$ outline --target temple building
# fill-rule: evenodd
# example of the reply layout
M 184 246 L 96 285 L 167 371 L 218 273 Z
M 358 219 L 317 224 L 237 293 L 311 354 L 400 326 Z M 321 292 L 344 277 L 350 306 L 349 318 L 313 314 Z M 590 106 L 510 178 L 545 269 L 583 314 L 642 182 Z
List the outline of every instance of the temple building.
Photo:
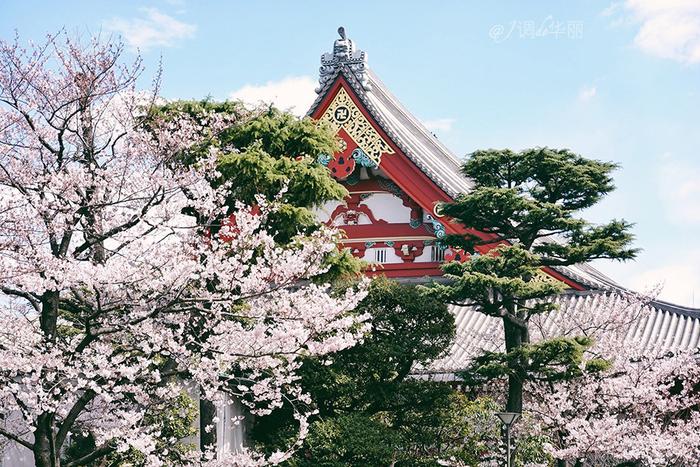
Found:
M 376 264 L 375 272 L 405 281 L 441 276 L 440 265 L 447 260 L 467 260 L 464 253 L 453 251 L 439 242 L 445 234 L 465 232 L 464 228 L 441 214 L 439 206 L 472 189 L 472 182 L 460 172 L 460 160 L 403 106 L 369 67 L 367 55 L 341 29 L 331 52 L 322 54 L 317 97 L 307 115 L 331 126 L 336 131 L 342 149 L 334 155 L 320 155 L 319 160 L 351 194 L 342 202 L 329 203 L 316 211 L 320 220 L 345 231 L 347 238 L 342 242 L 355 256 Z M 629 291 L 588 264 L 543 269 L 539 279 L 560 281 L 566 284 L 568 291 L 557 298 L 559 309 L 542 319 L 549 328 L 569 320 L 576 314 L 601 311 Z M 647 310 L 630 324 L 626 339 L 650 349 L 676 350 L 700 348 L 700 311 L 659 301 L 644 304 Z M 449 355 L 429 368 L 416 371 L 447 378 L 465 367 L 469 358 L 484 350 L 495 350 L 502 345 L 502 320 L 484 315 L 467 306 L 453 307 L 457 325 L 457 338 Z M 472 254 L 482 254 L 491 247 L 483 246 Z M 486 233 L 471 231 L 483 239 L 490 239 Z

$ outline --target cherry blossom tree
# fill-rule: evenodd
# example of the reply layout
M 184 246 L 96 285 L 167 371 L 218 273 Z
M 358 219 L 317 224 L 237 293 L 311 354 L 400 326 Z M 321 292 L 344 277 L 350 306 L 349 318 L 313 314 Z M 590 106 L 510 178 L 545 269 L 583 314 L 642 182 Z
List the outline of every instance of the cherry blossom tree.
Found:
M 547 450 L 563 465 L 618 465 L 622 463 L 652 466 L 681 465 L 696 465 L 700 455 L 700 357 L 697 352 L 668 350 L 661 347 L 641 346 L 637 340 L 627 338 L 630 326 L 652 312 L 648 304 L 649 298 L 627 294 L 611 294 L 606 298 L 569 315 L 560 316 L 556 325 L 543 320 L 537 328 L 543 336 L 553 329 L 564 335 L 585 335 L 594 339 L 595 343 L 588 352 L 592 357 L 605 359 L 611 366 L 603 371 L 584 371 L 581 377 L 552 384 L 532 384 L 528 385 L 529 414 L 536 429 L 547 434 L 552 443 Z
M 31 449 L 37 466 L 83 465 L 111 452 L 135 448 L 144 453 L 149 466 L 162 463 L 162 453 L 155 449 L 156 432 L 143 421 L 145 413 L 166 405 L 181 393 L 184 379 L 200 387 L 207 399 L 220 401 L 225 393 L 245 397 L 254 412 L 267 413 L 284 402 L 307 401 L 297 384 L 295 373 L 300 355 L 320 355 L 349 347 L 366 331 L 365 317 L 351 313 L 363 294 L 362 287 L 338 294 L 314 280 L 326 271 L 324 260 L 335 247 L 336 233 L 324 228 L 280 246 L 262 226 L 276 202 L 260 198 L 254 210 L 240 204 L 225 206 L 226 186 L 213 188 L 217 153 L 194 166 L 181 167 L 176 156 L 201 136 L 201 123 L 184 119 L 142 123 L 158 92 L 142 93 L 136 89 L 142 67 L 139 59 L 125 66 L 120 43 L 92 40 L 87 46 L 60 34 L 24 48 L 18 40 L 0 43 L 0 332 L 0 438 Z M 247 451 L 214 461 L 210 452 L 181 462 L 245 465 L 281 462 L 290 452 L 278 452 L 267 458 Z M 74 431 L 93 435 L 97 448 L 81 458 L 62 463 L 61 452 Z M 301 408 L 296 415 L 302 437 L 307 425 Z M 216 120 L 205 124 L 216 129 Z

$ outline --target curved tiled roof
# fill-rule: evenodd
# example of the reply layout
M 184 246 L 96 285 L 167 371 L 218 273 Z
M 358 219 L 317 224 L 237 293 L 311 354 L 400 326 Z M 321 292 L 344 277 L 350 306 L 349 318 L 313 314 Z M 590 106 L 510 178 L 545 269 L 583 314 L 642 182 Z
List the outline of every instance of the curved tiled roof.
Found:
M 560 307 L 554 311 L 531 318 L 531 330 L 534 340 L 545 337 L 558 336 L 593 335 L 597 331 L 615 326 L 626 343 L 636 346 L 645 352 L 656 353 L 696 350 L 700 348 L 700 310 L 676 306 L 660 301 L 644 301 L 623 292 L 597 291 L 581 292 L 570 291 L 557 297 L 554 302 Z M 504 351 L 504 343 L 502 319 L 485 315 L 471 306 L 453 306 L 449 307 L 456 318 L 456 338 L 446 356 L 434 362 L 427 368 L 416 369 L 418 373 L 452 374 L 467 367 L 471 359 L 485 351 Z M 609 313 L 618 313 L 614 317 Z
M 342 31 L 340 40 L 336 40 L 333 53 L 323 55 L 317 98 L 307 115 L 314 113 L 339 77 L 344 78 L 376 122 L 391 139 L 432 181 L 453 198 L 472 189 L 474 184 L 461 173 L 459 159 L 447 148 L 417 119 L 404 107 L 367 65 L 367 58 Z M 639 307 L 636 320 L 630 321 L 625 341 L 653 350 L 676 350 L 700 348 L 700 310 L 682 307 L 659 301 L 650 301 Z M 561 335 L 583 312 L 594 313 L 613 308 L 631 294 L 616 282 L 588 264 L 552 268 L 590 290 L 583 292 L 570 291 L 555 298 L 560 308 L 536 319 L 543 328 Z M 503 332 L 501 319 L 487 316 L 468 306 L 451 306 L 457 322 L 457 339 L 447 357 L 435 362 L 428 368 L 420 369 L 421 372 L 450 374 L 465 367 L 470 358 L 484 350 L 496 350 L 503 347 Z
M 393 140 L 401 142 L 401 149 L 427 175 L 453 198 L 460 194 L 470 190 L 473 186 L 472 182 L 462 174 L 460 168 L 462 162 L 447 148 L 417 119 L 405 108 L 371 70 L 368 70 L 369 80 L 372 92 L 367 93 L 367 100 L 371 102 L 377 116 L 382 123 L 385 131 Z

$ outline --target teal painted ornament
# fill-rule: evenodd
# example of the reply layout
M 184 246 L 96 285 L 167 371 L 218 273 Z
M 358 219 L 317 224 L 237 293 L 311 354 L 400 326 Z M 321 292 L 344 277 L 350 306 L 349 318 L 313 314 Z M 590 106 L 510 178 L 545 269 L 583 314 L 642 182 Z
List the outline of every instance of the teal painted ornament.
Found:
M 324 166 L 328 166 L 329 162 L 332 160 L 332 156 L 325 154 L 319 154 L 317 158 L 317 162 L 322 165 Z
M 360 172 L 359 168 L 356 168 L 352 173 L 345 181 L 348 185 L 356 185 L 360 180 Z
M 374 169 L 378 167 L 378 164 L 367 155 L 362 149 L 358 147 L 358 148 L 354 149 L 351 155 L 352 158 L 361 166 Z
M 430 215 L 426 215 L 426 220 L 432 224 L 432 226 L 434 233 L 437 238 L 442 238 L 446 235 L 445 228 L 439 221 Z
M 403 194 L 402 190 L 391 180 L 380 177 L 376 180 L 381 188 L 386 190 L 398 197 L 401 197 Z

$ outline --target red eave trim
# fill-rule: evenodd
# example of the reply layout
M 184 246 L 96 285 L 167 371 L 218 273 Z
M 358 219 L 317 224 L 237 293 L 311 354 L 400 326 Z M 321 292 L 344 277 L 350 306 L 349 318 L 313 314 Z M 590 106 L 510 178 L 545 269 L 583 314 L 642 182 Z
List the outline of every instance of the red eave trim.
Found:
M 408 194 L 425 209 L 431 213 L 433 209 L 433 202 L 449 202 L 453 199 L 441 189 L 413 163 L 384 131 L 378 124 L 343 76 L 339 75 L 320 104 L 310 117 L 317 119 L 323 114 L 328 107 L 340 88 L 343 87 L 361 112 L 383 139 L 391 146 L 395 153 L 383 155 L 380 166 L 402 190 Z
M 390 278 L 405 277 L 422 277 L 426 276 L 437 277 L 444 275 L 442 271 L 439 263 L 430 262 L 424 263 L 399 263 L 373 264 L 365 272 L 371 276 L 383 275 Z
M 386 192 L 388 193 L 387 189 L 382 187 L 377 180 L 373 178 L 368 180 L 362 180 L 352 185 L 345 183 L 343 184 L 350 194 L 356 193 L 371 192 Z
M 567 277 L 555 270 L 549 267 L 545 267 L 541 269 L 543 269 L 547 274 L 560 281 L 563 282 L 573 289 L 579 291 L 583 291 L 588 289 L 580 284 Z
M 417 228 L 412 228 L 409 224 L 395 223 L 388 223 L 384 224 L 373 224 L 351 225 L 346 225 L 338 227 L 339 230 L 343 230 L 347 236 L 343 243 L 361 242 L 360 239 L 373 238 L 384 238 L 389 240 L 398 237 L 417 237 L 435 239 L 434 235 L 425 228 L 424 224 Z

